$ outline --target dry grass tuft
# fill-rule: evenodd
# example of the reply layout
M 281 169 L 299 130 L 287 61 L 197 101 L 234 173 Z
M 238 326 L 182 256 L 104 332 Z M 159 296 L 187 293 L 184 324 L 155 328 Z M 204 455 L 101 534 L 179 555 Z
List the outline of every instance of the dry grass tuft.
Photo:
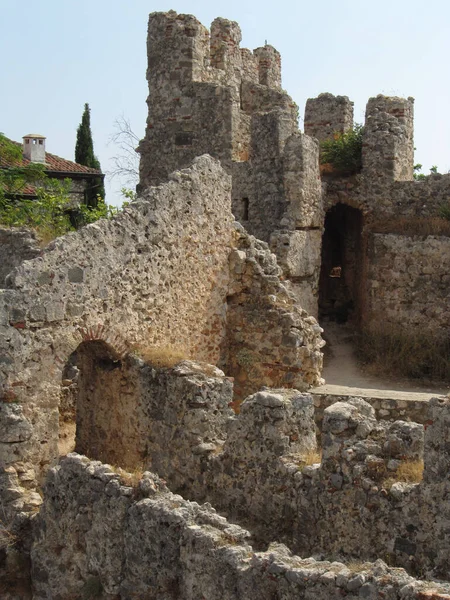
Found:
M 402 461 L 396 473 L 398 481 L 403 481 L 411 483 L 418 483 L 423 479 L 424 464 L 424 460 L 411 460 L 407 461 Z
M 398 468 L 394 474 L 383 482 L 384 487 L 390 488 L 393 484 L 398 482 L 411 483 L 421 483 L 423 476 L 424 464 L 423 460 L 406 460 L 401 462 Z
M 375 222 L 370 226 L 370 230 L 374 233 L 388 233 L 412 236 L 416 235 L 419 236 L 439 235 L 450 236 L 450 221 L 443 217 L 399 217 L 397 218 Z
M 143 474 L 143 470 L 138 468 L 132 471 L 128 471 L 120 467 L 110 465 L 113 472 L 119 475 L 121 484 L 128 487 L 136 487 L 139 483 L 142 478 Z
M 359 336 L 357 346 L 358 358 L 371 374 L 377 375 L 424 379 L 437 382 L 442 382 L 450 380 L 450 362 L 448 358 L 450 354 L 450 336 L 446 335 L 442 336 L 427 334 L 419 330 L 408 332 L 396 327 L 380 327 L 376 330 L 370 329 L 363 330 Z
M 296 456 L 296 462 L 302 467 L 311 465 L 320 464 L 322 460 L 322 449 L 312 449 L 300 455 Z
M 164 346 L 148 346 L 138 345 L 133 348 L 133 352 L 143 360 L 155 367 L 160 368 L 169 368 L 174 366 L 183 360 L 189 360 L 189 352 L 184 346 L 174 346 L 170 345 Z
M 371 568 L 371 564 L 367 562 L 357 561 L 351 561 L 347 563 L 345 563 L 346 568 L 353 574 L 359 573 L 363 571 L 366 571 Z

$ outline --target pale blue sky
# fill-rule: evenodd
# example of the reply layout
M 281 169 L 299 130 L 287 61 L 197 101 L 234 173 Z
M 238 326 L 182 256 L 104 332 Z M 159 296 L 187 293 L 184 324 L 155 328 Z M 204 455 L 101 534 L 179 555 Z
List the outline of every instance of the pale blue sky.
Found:
M 0 131 L 19 142 L 26 133 L 39 133 L 47 136 L 47 151 L 73 160 L 76 133 L 85 101 L 90 104 L 95 151 L 105 172 L 111 168 L 110 159 L 117 151 L 108 142 L 116 118 L 123 114 L 129 118 L 136 133 L 143 136 L 146 117 L 146 31 L 149 12 L 170 10 L 193 14 L 207 27 L 217 15 L 238 21 L 243 33 L 242 46 L 254 49 L 267 41 L 282 53 L 283 86 L 298 104 L 302 117 L 306 99 L 325 92 L 349 96 L 355 103 L 355 120 L 362 123 L 367 99 L 379 93 L 414 97 L 416 162 L 422 163 L 425 170 L 436 164 L 442 173 L 450 170 L 450 81 L 448 64 L 450 55 L 450 2 L 446 0 L 380 0 L 373 2 L 350 0 L 324 0 L 313 2 L 286 0 L 275 2 L 248 0 L 172 0 L 168 1 L 132 0 L 0 0 L 2 69 L 0 99 Z M 120 203 L 117 183 L 107 187 L 109 203 Z

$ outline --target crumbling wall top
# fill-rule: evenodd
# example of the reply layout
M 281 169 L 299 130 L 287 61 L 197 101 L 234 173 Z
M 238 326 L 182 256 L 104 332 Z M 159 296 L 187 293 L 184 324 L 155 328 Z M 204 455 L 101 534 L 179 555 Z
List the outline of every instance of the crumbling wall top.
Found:
M 318 97 L 308 99 L 305 106 L 304 127 L 305 134 L 316 138 L 321 141 L 332 138 L 335 133 L 343 133 L 352 127 L 353 123 L 353 109 L 354 103 L 346 96 L 335 96 L 329 93 L 321 93 Z

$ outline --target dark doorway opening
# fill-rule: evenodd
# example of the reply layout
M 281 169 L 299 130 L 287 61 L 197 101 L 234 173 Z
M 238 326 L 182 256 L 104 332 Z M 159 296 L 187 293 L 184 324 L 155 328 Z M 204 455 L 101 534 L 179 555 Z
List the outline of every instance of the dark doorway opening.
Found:
M 319 289 L 319 319 L 334 321 L 341 323 L 352 322 L 359 326 L 361 315 L 361 295 L 363 276 L 362 230 L 363 220 L 361 211 L 347 205 L 338 203 L 326 213 L 324 232 L 322 240 L 322 256 Z
M 63 372 L 62 393 L 60 408 L 59 454 L 63 455 L 70 451 L 74 451 L 94 459 L 134 470 L 142 461 L 145 438 L 140 429 L 140 419 L 138 413 L 139 402 L 138 368 L 129 357 L 122 359 L 104 342 L 99 340 L 83 341 L 70 357 Z

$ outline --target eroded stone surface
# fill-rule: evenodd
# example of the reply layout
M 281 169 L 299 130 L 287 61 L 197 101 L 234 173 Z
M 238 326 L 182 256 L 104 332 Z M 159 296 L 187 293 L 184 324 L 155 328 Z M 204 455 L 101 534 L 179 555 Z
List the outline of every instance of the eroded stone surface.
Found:
M 26 557 L 32 540 L 30 524 L 42 501 L 36 487 L 58 454 L 58 425 L 73 446 L 93 458 L 115 463 L 114 469 L 72 453 L 50 472 L 45 489 L 45 505 L 35 522 L 32 575 L 36 598 L 69 599 L 95 593 L 119 598 L 333 598 L 444 598 L 448 587 L 416 582 L 400 569 L 391 569 L 379 560 L 367 567 L 351 567 L 354 560 L 384 558 L 423 577 L 448 579 L 449 399 L 432 399 L 425 427 L 407 421 L 401 405 L 377 406 L 378 416 L 395 416 L 395 422 L 377 421 L 375 408 L 355 397 L 325 408 L 321 434 L 323 448 L 320 460 L 315 433 L 314 400 L 304 391 L 320 382 L 322 339 L 316 316 L 324 216 L 335 205 L 347 204 L 352 210 L 337 225 L 352 221 L 343 249 L 345 264 L 326 263 L 322 276 L 329 277 L 336 267 L 348 290 L 330 300 L 355 313 L 361 322 L 413 323 L 423 328 L 448 330 L 447 237 L 380 234 L 370 227 L 398 216 L 432 218 L 441 203 L 448 200 L 449 176 L 413 182 L 413 100 L 379 96 L 368 101 L 361 175 L 320 181 L 318 140 L 298 131 L 296 106 L 281 88 L 280 54 L 268 44 L 252 52 L 240 48 L 241 33 L 238 24 L 219 17 L 208 30 L 192 16 L 169 12 L 150 15 L 148 45 L 150 94 L 146 138 L 141 142 L 140 197 L 120 215 L 54 241 L 42 254 L 25 238 L 10 236 L 5 287 L 0 294 L 0 367 L 3 403 L 0 412 L 0 491 L 5 517 L 1 539 L 10 532 L 21 542 L 17 550 L 7 550 L 0 575 L 20 579 L 18 556 Z M 352 126 L 352 102 L 327 94 L 309 102 L 305 130 L 321 139 Z M 248 543 L 248 533 L 219 516 L 209 505 L 199 506 L 169 492 L 157 475 L 130 476 L 118 473 L 118 467 L 156 471 L 175 490 L 196 501 L 208 502 L 250 528 L 258 544 L 281 541 L 297 552 L 351 562 L 347 565 L 292 557 L 286 547 L 275 543 L 264 553 L 255 553 Z M 423 482 L 396 481 L 403 465 L 425 458 Z M 173 367 L 156 361 L 177 349 L 186 360 Z M 229 407 L 249 394 L 237 416 Z M 19 583 L 15 591 L 1 590 L 5 598 L 19 598 Z M 17 240 L 20 247 L 16 262 L 10 260 Z M 233 222 L 231 210 L 246 229 Z
M 248 542 L 249 532 L 228 522 L 207 505 L 199 506 L 169 492 L 157 476 L 147 473 L 131 487 L 127 486 L 126 475 L 121 477 L 106 466 L 74 454 L 70 455 L 50 471 L 46 485 L 46 501 L 36 523 L 36 540 L 32 552 L 35 599 L 80 597 L 90 589 L 98 589 L 105 595 L 127 599 L 147 597 L 176 600 L 206 598 L 210 600 L 258 598 L 270 600 L 275 597 L 328 599 L 334 597 L 403 599 L 448 598 L 449 586 L 416 581 L 401 569 L 392 569 L 381 560 L 349 567 L 339 562 L 328 562 L 294 556 L 282 544 L 272 544 L 265 553 L 255 552 Z

